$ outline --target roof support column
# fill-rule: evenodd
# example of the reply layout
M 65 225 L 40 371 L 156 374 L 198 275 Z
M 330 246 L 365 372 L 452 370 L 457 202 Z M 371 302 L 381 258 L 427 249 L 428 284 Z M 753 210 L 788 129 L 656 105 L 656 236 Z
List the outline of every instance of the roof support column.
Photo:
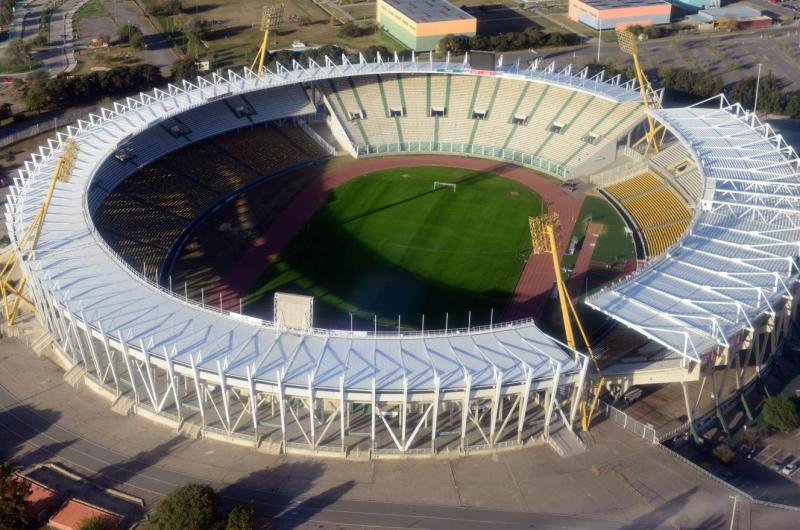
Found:
M 254 444 L 257 448 L 259 444 L 259 438 L 257 414 L 257 398 L 255 390 L 254 380 L 253 380 L 251 367 L 248 365 L 246 368 L 246 375 L 248 383 L 250 402 L 251 414 L 254 436 Z
M 225 429 L 228 435 L 231 436 L 231 424 L 228 389 L 226 382 L 226 377 L 219 359 L 217 365 L 218 376 L 220 381 L 220 390 L 222 395 L 225 418 Z
M 346 404 L 345 404 L 344 381 L 344 377 L 340 376 L 340 438 L 342 451 L 344 452 L 345 448 L 345 410 Z
M 528 372 L 522 398 L 521 405 L 518 415 L 518 424 L 517 443 L 522 443 L 522 435 L 524 428 L 525 419 L 526 419 L 528 403 L 532 381 L 533 373 L 529 367 L 526 371 Z
M 286 451 L 286 428 L 284 404 L 283 379 L 283 375 L 281 371 L 277 369 L 276 373 L 278 392 L 279 416 L 280 414 L 281 427 L 282 443 L 284 454 Z
M 407 411 L 408 407 L 407 399 L 408 391 L 407 379 L 404 373 L 403 382 L 403 400 L 401 408 L 401 447 L 403 448 L 403 452 L 405 452 L 406 438 Z
M 689 424 L 690 431 L 695 441 L 699 443 L 699 437 L 696 430 L 694 423 L 693 413 L 693 409 L 691 405 L 688 388 L 685 381 L 681 381 L 681 385 L 684 398 L 687 415 L 687 420 Z
M 495 387 L 492 407 L 492 411 L 490 419 L 490 430 L 489 439 L 490 447 L 493 447 L 495 442 L 495 435 L 497 418 L 501 403 L 502 398 L 501 393 L 503 377 L 501 372 L 495 368 Z
M 371 397 L 371 450 L 374 451 L 376 446 L 376 441 L 375 437 L 376 433 L 376 419 L 378 412 L 376 409 L 376 381 L 374 377 L 372 378 Z
M 314 392 L 313 385 L 314 377 L 313 373 L 308 373 L 308 399 L 309 417 L 311 441 L 311 449 L 316 448 L 315 425 L 315 411 Z
M 109 343 L 108 337 L 103 328 L 102 323 L 98 321 L 96 325 L 100 332 L 105 353 L 109 368 L 110 369 L 115 386 L 116 397 L 120 395 L 119 378 L 118 378 L 114 359 L 114 355 L 112 355 Z
M 584 387 L 589 365 L 589 357 L 585 356 L 583 358 L 584 362 L 579 375 L 579 379 L 574 392 L 570 408 L 569 423 L 570 429 L 573 429 L 574 421 L 576 415 L 580 407 L 580 404 L 583 398 Z
M 557 394 L 558 386 L 560 381 L 561 369 L 561 364 L 556 364 L 555 373 L 552 385 L 546 405 L 546 411 L 544 423 L 544 438 L 547 439 L 550 435 L 550 424 L 555 402 L 558 399 Z
M 182 422 L 183 417 L 182 412 L 182 401 L 180 398 L 178 391 L 178 379 L 175 374 L 174 367 L 174 354 L 170 356 L 165 347 L 164 351 L 167 368 L 168 376 L 170 380 L 170 384 L 175 402 L 178 418 L 178 423 Z
M 80 317 L 84 326 L 84 333 L 88 347 L 91 359 L 92 359 L 97 378 L 101 385 L 105 384 L 105 379 L 101 371 L 94 346 L 93 339 L 89 325 L 85 318 L 83 311 L 80 311 Z
M 196 362 L 194 356 L 190 354 L 189 356 L 191 368 L 193 373 L 194 387 L 200 413 L 201 421 L 201 428 L 204 435 L 206 424 L 205 415 L 205 409 L 204 405 L 203 392 L 201 388 L 201 384 L 205 387 L 205 383 L 201 383 L 199 371 L 196 363 L 199 361 L 199 355 Z
M 433 454 L 436 454 L 436 444 L 435 446 L 436 439 L 440 398 L 440 388 L 441 382 L 437 373 L 434 373 L 434 394 L 433 407 L 432 411 L 433 413 L 431 431 L 431 449 Z
M 73 364 L 77 363 L 76 353 L 77 347 L 72 344 L 73 340 L 70 329 L 71 329 L 71 321 L 64 315 L 65 311 L 56 307 L 56 313 L 64 331 L 63 349 L 65 354 L 69 355 Z M 66 312 L 70 311 L 67 308 Z
M 86 355 L 83 346 L 82 342 L 78 333 L 78 326 L 77 321 L 74 316 L 72 312 L 68 306 L 67 311 L 67 317 L 70 322 L 70 328 L 72 329 L 73 337 L 77 348 L 80 354 L 84 367 L 88 372 L 88 364 Z
M 465 454 L 466 448 L 466 429 L 469 411 L 471 384 L 471 377 L 469 374 L 465 374 L 465 387 L 462 405 L 461 433 L 460 444 L 461 452 Z
M 140 402 L 139 395 L 136 383 L 136 377 L 133 368 L 132 368 L 128 346 L 123 337 L 121 330 L 117 330 L 118 339 L 121 345 L 123 362 L 130 378 L 132 388 L 136 405 Z

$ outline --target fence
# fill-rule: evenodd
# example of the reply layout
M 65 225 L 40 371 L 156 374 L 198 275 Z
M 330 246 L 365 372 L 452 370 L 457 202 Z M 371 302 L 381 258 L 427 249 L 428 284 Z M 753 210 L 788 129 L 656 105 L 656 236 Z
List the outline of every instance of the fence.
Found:
M 647 425 L 633 418 L 608 403 L 598 402 L 599 409 L 603 411 L 607 417 L 615 423 L 632 432 L 643 439 L 648 441 L 659 446 L 660 442 L 655 429 L 652 425 Z
M 68 111 L 58 117 L 50 118 L 31 125 L 15 133 L 0 138 L 0 148 L 6 147 L 33 137 L 48 131 L 53 131 L 58 128 L 64 128 L 68 125 L 72 124 L 79 119 L 85 118 L 89 113 L 95 110 L 83 108 Z
M 358 157 L 398 153 L 441 153 L 466 154 L 481 157 L 508 161 L 515 164 L 533 168 L 562 179 L 569 177 L 572 169 L 559 163 L 530 154 L 526 154 L 515 150 L 475 144 L 470 144 L 424 141 L 417 141 L 413 142 L 393 143 L 375 145 L 360 144 L 355 147 Z
M 295 120 L 299 127 L 309 136 L 328 154 L 332 156 L 337 156 L 337 151 L 335 147 L 334 147 L 319 135 L 306 121 L 302 119 Z

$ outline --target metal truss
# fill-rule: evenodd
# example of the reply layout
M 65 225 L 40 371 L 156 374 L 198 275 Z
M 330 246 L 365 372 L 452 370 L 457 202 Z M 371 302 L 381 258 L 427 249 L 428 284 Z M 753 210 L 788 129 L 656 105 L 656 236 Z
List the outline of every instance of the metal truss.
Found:
M 800 189 L 797 178 L 800 167 L 800 160 L 792 147 L 787 145 L 781 135 L 738 104 L 731 104 L 721 95 L 687 108 L 647 111 L 682 142 L 697 160 L 705 190 L 695 218 L 686 235 L 664 255 L 622 282 L 590 298 L 588 304 L 691 360 L 700 360 L 701 356 L 717 347 L 729 348 L 729 338 L 743 332 L 753 332 L 755 323 L 764 315 L 774 315 L 782 300 L 791 300 L 798 271 L 796 260 L 800 251 Z

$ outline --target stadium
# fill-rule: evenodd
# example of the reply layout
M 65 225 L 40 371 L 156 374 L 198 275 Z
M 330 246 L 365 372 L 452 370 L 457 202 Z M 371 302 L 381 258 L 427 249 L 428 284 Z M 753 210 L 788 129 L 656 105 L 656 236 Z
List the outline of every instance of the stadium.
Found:
M 674 383 L 682 385 L 689 430 L 693 420 L 686 383 L 708 380 L 715 390 L 733 369 L 736 389 L 743 389 L 788 332 L 793 306 L 798 252 L 796 152 L 759 118 L 721 96 L 690 107 L 666 109 L 647 104 L 652 95 L 639 82 L 550 65 L 476 67 L 469 62 L 384 59 L 373 62 L 328 59 L 269 71 L 218 74 L 121 101 L 67 128 L 31 157 L 17 177 L 7 205 L 8 232 L 19 253 L 25 293 L 46 333 L 35 338 L 34 349 L 54 348 L 70 381 L 84 381 L 123 414 L 136 413 L 193 437 L 202 436 L 280 452 L 360 456 L 466 454 L 548 440 L 562 454 L 581 442 L 572 434 L 595 381 L 617 396 L 636 384 Z M 373 290 L 369 302 L 336 287 L 361 271 L 352 267 L 328 276 L 339 240 L 331 220 L 386 208 L 385 194 L 414 207 L 399 210 L 403 220 L 415 213 L 457 212 L 448 220 L 468 232 L 431 230 L 436 222 L 400 234 L 487 248 L 497 240 L 506 258 L 464 262 L 497 264 L 498 282 L 472 285 L 469 306 L 429 305 L 430 292 L 411 299 L 413 325 L 404 324 L 384 307 L 402 299 L 386 286 L 411 291 L 433 279 L 405 282 L 421 259 L 429 267 L 429 251 Z M 560 215 L 558 254 L 576 252 L 569 287 L 583 314 L 599 322 L 592 339 L 600 365 L 542 328 L 555 279 L 548 255 L 530 255 L 530 239 L 522 246 L 511 222 L 529 239 L 527 217 L 545 212 Z M 591 261 L 613 230 L 588 220 L 573 192 L 588 189 L 623 221 L 632 256 L 615 251 L 602 264 Z M 271 284 L 263 276 L 267 263 L 284 263 L 311 277 Z M 664 147 L 651 153 L 633 143 L 657 124 Z M 315 311 L 321 301 L 333 323 L 350 321 L 350 326 L 317 327 Z M 589 291 L 588 270 L 619 268 Z M 30 252 L 24 251 L 44 206 L 48 217 Z M 216 246 L 222 261 L 209 266 L 204 246 Z M 281 253 L 305 237 L 298 260 Z M 347 237 L 358 238 L 370 228 L 352 225 Z M 361 210 L 348 209 L 346 197 L 367 202 Z M 429 325 L 415 320 L 430 306 Z M 357 278 L 358 289 L 377 279 Z M 491 217 L 479 217 L 484 200 Z M 291 286 L 287 295 L 269 286 Z

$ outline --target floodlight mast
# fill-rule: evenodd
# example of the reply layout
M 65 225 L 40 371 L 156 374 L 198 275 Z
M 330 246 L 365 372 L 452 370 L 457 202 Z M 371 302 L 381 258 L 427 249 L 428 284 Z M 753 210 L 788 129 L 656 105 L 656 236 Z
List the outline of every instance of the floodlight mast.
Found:
M 269 40 L 270 32 L 277 29 L 280 25 L 282 20 L 284 4 L 268 6 L 268 5 L 263 6 L 260 30 L 264 32 L 262 43 L 256 56 L 251 66 L 251 70 L 253 70 L 260 76 L 263 72 L 264 64 L 269 52 Z
M 577 352 L 577 346 L 572 324 L 573 318 L 599 377 L 591 405 L 587 410 L 585 398 L 579 405 L 582 415 L 582 428 L 584 432 L 589 430 L 594 412 L 605 381 L 584 330 L 565 285 L 562 277 L 558 254 L 557 235 L 560 229 L 560 221 L 557 213 L 551 213 L 536 217 L 529 217 L 529 224 L 532 246 L 532 254 L 551 254 L 560 305 L 566 341 L 569 347 Z
M 2 299 L 4 315 L 9 326 L 13 326 L 21 301 L 35 310 L 34 304 L 23 293 L 27 281 L 23 270 L 17 286 L 12 283 L 14 274 L 20 260 L 28 261 L 33 255 L 38 244 L 56 185 L 60 182 L 68 182 L 78 154 L 78 148 L 74 140 L 70 139 L 65 142 L 65 146 L 62 154 L 57 160 L 55 169 L 51 178 L 44 201 L 30 225 L 17 244 L 14 250 L 0 271 L 0 292 Z
M 634 66 L 644 105 L 647 110 L 654 108 L 658 109 L 662 108 L 661 96 L 653 87 L 640 64 L 638 54 L 637 37 L 628 30 L 616 30 L 619 46 L 622 52 L 631 55 L 634 62 Z M 647 112 L 648 129 L 644 136 L 635 143 L 634 148 L 646 141 L 645 154 L 646 156 L 651 148 L 656 152 L 660 151 L 665 136 L 666 130 L 662 124 L 656 122 L 651 115 Z

